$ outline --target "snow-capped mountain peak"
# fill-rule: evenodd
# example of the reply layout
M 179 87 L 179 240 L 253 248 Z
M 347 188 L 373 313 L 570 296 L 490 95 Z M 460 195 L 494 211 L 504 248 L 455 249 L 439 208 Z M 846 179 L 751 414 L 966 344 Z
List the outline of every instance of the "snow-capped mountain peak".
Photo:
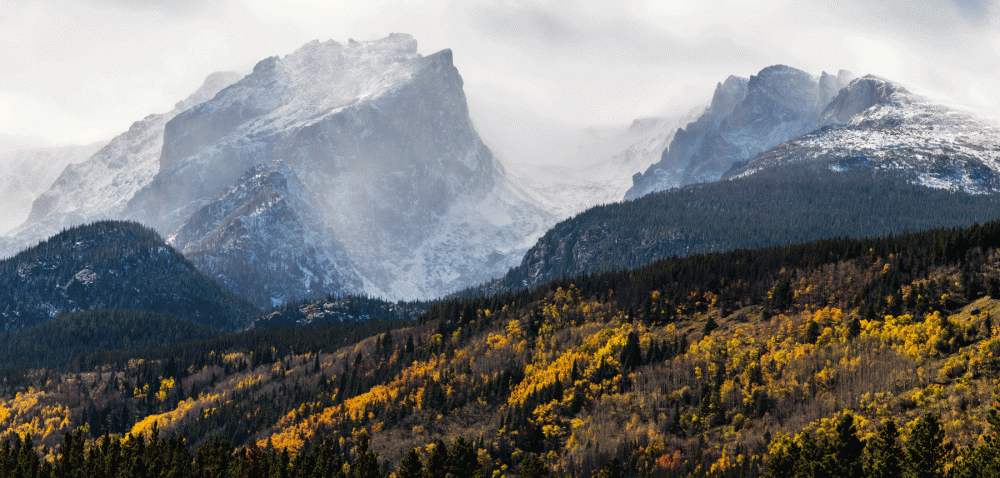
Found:
M 975 116 L 931 101 L 890 80 L 869 75 L 855 80 L 842 89 L 822 114 L 823 127 L 763 152 L 747 164 L 729 173 L 728 178 L 742 177 L 789 163 L 810 163 L 836 171 L 866 167 L 874 172 L 898 175 L 911 182 L 929 187 L 979 194 L 1000 192 L 1000 127 Z
M 280 268 L 278 261 L 304 263 L 317 257 L 333 257 L 326 272 L 304 268 L 289 273 L 288 289 L 272 288 L 275 297 L 286 298 L 301 293 L 303 283 L 344 284 L 334 292 L 368 293 L 394 299 L 436 297 L 505 272 L 555 218 L 536 205 L 480 140 L 469 118 L 462 80 L 453 63 L 450 49 L 421 57 L 411 36 L 398 34 L 371 42 L 311 42 L 289 55 L 261 60 L 252 73 L 205 102 L 178 115 L 166 125 L 158 174 L 149 184 L 133 196 L 127 207 L 128 217 L 152 225 L 162 231 L 185 231 L 204 206 L 219 203 L 234 183 L 245 182 L 247 173 L 262 164 L 285 164 L 302 183 L 295 221 L 277 221 L 290 226 L 287 232 L 315 249 L 302 248 L 303 256 L 257 257 L 260 267 Z M 233 258 L 218 241 L 197 249 L 218 272 Z M 267 243 L 261 230 L 249 228 L 242 240 L 249 244 Z M 198 226 L 213 231 L 236 219 L 217 219 L 221 222 Z M 343 273 L 360 280 L 334 278 Z M 335 239 L 334 243 L 317 239 L 322 236 Z
M 783 142 L 814 130 L 819 124 L 820 115 L 837 93 L 854 75 L 842 70 L 836 75 L 824 73 L 818 77 L 785 65 L 773 65 L 746 79 L 732 76 L 717 86 L 711 104 L 702 116 L 677 132 L 660 161 L 650 166 L 645 172 L 634 177 L 632 188 L 625 194 L 625 199 L 632 199 L 654 192 L 693 183 L 715 181 L 736 164 L 747 161 L 760 152 Z

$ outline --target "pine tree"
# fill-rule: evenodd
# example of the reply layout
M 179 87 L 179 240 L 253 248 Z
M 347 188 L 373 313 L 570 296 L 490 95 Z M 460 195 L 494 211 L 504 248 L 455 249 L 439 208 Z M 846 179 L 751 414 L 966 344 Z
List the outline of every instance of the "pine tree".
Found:
M 380 472 L 377 455 L 369 449 L 370 441 L 369 435 L 364 431 L 357 436 L 357 442 L 356 449 L 357 457 L 350 467 L 350 478 L 380 478 Z
M 862 478 L 864 474 L 862 459 L 865 445 L 858 437 L 853 415 L 846 412 L 838 421 L 835 430 L 836 435 L 832 445 L 832 452 L 833 462 L 831 467 L 835 476 L 843 478 Z
M 439 439 L 435 445 L 434 449 L 429 457 L 428 457 L 424 471 L 424 476 L 428 478 L 444 477 L 447 472 L 448 449 L 445 443 Z
M 420 456 L 416 449 L 411 449 L 403 459 L 396 474 L 396 478 L 421 478 L 423 475 L 423 465 Z
M 909 439 L 906 446 L 905 453 L 904 478 L 940 478 L 944 476 L 943 468 L 951 447 L 944 440 L 944 431 L 941 426 L 939 416 L 928 411 L 923 417 L 918 418 L 912 423 Z
M 614 457 L 604 465 L 597 475 L 598 478 L 622 478 L 624 473 L 622 463 L 618 457 Z
M 620 355 L 620 362 L 624 370 L 628 371 L 634 369 L 642 364 L 642 356 L 637 334 L 633 331 L 628 334 L 625 346 L 622 349 Z
M 903 450 L 898 441 L 898 431 L 894 419 L 890 418 L 884 421 L 878 435 L 867 444 L 867 475 L 871 478 L 892 478 L 902 476 Z
M 519 474 L 519 478 L 541 478 L 549 475 L 549 469 L 541 459 L 534 455 L 530 455 L 522 461 Z
M 472 444 L 461 436 L 457 438 L 448 454 L 447 471 L 456 478 L 472 478 L 480 468 L 476 452 Z

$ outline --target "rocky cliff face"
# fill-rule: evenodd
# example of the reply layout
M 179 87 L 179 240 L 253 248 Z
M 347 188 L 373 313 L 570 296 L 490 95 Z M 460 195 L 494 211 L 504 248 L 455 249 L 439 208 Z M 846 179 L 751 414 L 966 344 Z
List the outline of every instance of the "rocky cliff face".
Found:
M 814 130 L 818 127 L 821 114 L 840 89 L 852 78 L 850 73 L 842 71 L 836 76 L 824 73 L 818 78 L 791 67 L 776 65 L 764 69 L 748 80 L 732 76 L 718 85 L 709 109 L 693 123 L 678 131 L 659 162 L 649 167 L 646 172 L 633 177 L 633 186 L 626 194 L 625 199 L 633 199 L 649 193 L 684 185 L 717 180 L 735 164 L 747 161 L 759 153 L 776 145 Z
M 268 308 L 301 298 L 321 296 L 332 291 L 361 293 L 364 289 L 362 280 L 347 257 L 343 246 L 319 218 L 319 214 L 304 197 L 304 189 L 296 174 L 282 161 L 255 166 L 215 199 L 197 210 L 169 239 L 201 271 L 233 290 L 240 291 L 243 296 L 259 307 Z
M 392 299 L 430 299 L 505 273 L 555 219 L 528 190 L 512 179 L 479 138 L 469 118 L 462 81 L 448 49 L 422 57 L 412 36 L 397 34 L 373 42 L 311 42 L 290 55 L 262 60 L 247 76 L 212 75 L 201 90 L 167 114 L 149 116 L 118 137 L 88 161 L 66 169 L 54 185 L 34 203 L 30 219 L 0 245 L 7 249 L 22 248 L 69 225 L 105 218 L 127 218 L 152 226 L 208 273 L 261 306 L 317 295 L 361 293 Z
M 552 221 L 508 175 L 476 134 L 470 120 L 461 80 L 448 49 L 425 57 L 416 53 L 416 41 L 408 35 L 395 35 L 373 42 L 311 42 L 289 56 L 268 58 L 254 67 L 255 71 L 212 99 L 178 115 L 166 125 L 159 169 L 152 181 L 130 200 L 125 214 L 162 231 L 178 231 L 177 241 L 188 231 L 226 229 L 233 218 L 207 223 L 199 208 L 218 202 L 238 179 L 260 165 L 280 161 L 302 184 L 289 208 L 304 215 L 291 226 L 281 234 L 308 247 L 279 258 L 282 263 L 304 264 L 318 257 L 331 258 L 328 264 L 339 264 L 323 274 L 303 267 L 271 299 L 282 300 L 316 284 L 334 293 L 366 293 L 391 298 L 432 298 L 503 273 Z M 182 248 L 199 253 L 197 261 L 221 270 L 247 264 L 225 242 L 207 241 Z M 267 244 L 269 239 L 243 237 L 244 243 Z M 264 232 L 246 229 L 251 236 Z
M 853 81 L 839 92 L 823 112 L 820 120 L 824 127 L 759 154 L 746 165 L 731 172 L 726 178 L 746 177 L 773 168 L 796 163 L 805 163 L 835 171 L 858 170 L 893 171 L 912 183 L 934 188 L 978 194 L 1000 193 L 1000 128 L 976 117 L 929 101 L 888 80 L 871 75 Z

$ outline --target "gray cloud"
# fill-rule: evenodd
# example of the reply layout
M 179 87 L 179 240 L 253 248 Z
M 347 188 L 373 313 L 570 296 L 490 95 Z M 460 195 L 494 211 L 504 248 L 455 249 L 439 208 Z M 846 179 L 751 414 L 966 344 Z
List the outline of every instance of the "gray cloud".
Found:
M 771 64 L 783 63 L 816 73 L 844 68 L 859 74 L 876 73 L 953 100 L 988 115 L 1000 113 L 1000 93 L 993 86 L 1000 71 L 1000 40 L 994 3 L 980 0 L 929 0 L 925 2 L 853 0 L 820 2 L 709 0 L 682 3 L 651 0 L 376 0 L 364 2 L 349 0 L 148 0 L 28 0 L 16 3 L 0 19 L 0 134 L 37 136 L 52 142 L 88 142 L 110 137 L 149 113 L 167 111 L 213 71 L 250 68 L 260 58 L 288 53 L 311 39 L 372 39 L 397 31 L 413 33 L 425 55 L 446 47 L 455 51 L 455 61 L 464 78 L 474 118 L 491 144 L 520 142 L 518 153 L 547 149 L 541 142 L 559 131 L 599 123 L 626 123 L 639 116 L 683 112 L 708 99 L 715 84 L 731 74 L 748 76 Z M 525 124 L 538 134 L 526 140 Z

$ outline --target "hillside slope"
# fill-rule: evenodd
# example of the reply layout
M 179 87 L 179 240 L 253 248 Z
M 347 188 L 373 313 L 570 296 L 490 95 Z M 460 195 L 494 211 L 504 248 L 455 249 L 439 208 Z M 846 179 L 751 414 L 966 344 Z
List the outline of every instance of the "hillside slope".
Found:
M 553 227 L 525 255 L 521 264 L 502 278 L 472 290 L 467 293 L 491 293 L 539 285 L 561 277 L 640 267 L 663 258 L 703 253 L 786 245 L 833 237 L 869 237 L 942 227 L 959 227 L 996 219 L 999 215 L 1000 198 L 996 196 L 939 190 L 911 184 L 897 171 L 844 170 L 834 172 L 823 165 L 799 163 L 763 170 L 748 176 L 651 194 L 636 200 L 594 207 Z
M 165 243 L 155 231 L 135 223 L 105 221 L 66 230 L 11 258 L 0 262 L 0 317 L 5 331 L 35 325 L 57 316 L 73 312 L 101 309 L 123 309 L 168 314 L 221 330 L 231 331 L 245 328 L 258 312 L 254 307 L 198 272 L 191 263 Z
M 504 477 L 551 471 L 558 475 L 593 476 L 600 470 L 638 475 L 675 476 L 759 476 L 812 456 L 790 452 L 814 445 L 838 457 L 835 443 L 862 443 L 851 462 L 866 463 L 879 457 L 862 447 L 887 417 L 895 417 L 905 437 L 921 426 L 940 426 L 939 445 L 958 447 L 933 467 L 970 466 L 980 434 L 988 433 L 986 417 L 992 407 L 1000 338 L 993 319 L 1000 310 L 1000 222 L 958 230 L 940 230 L 876 239 L 834 239 L 795 246 L 667 259 L 637 270 L 575 278 L 516 293 L 437 303 L 416 323 L 373 321 L 326 327 L 277 328 L 170 347 L 85 357 L 86 372 L 8 370 L 3 384 L 4 429 L 32 433 L 50 447 L 85 417 L 92 430 L 177 433 L 195 447 L 215 447 L 212 436 L 246 447 L 234 468 L 282 462 L 282 449 L 291 454 L 283 467 L 306 467 L 304 458 L 320 452 L 351 470 L 371 459 L 369 450 L 394 468 L 415 448 L 415 458 L 433 470 L 442 446 L 472 450 L 466 470 Z M 39 428 L 47 420 L 60 424 L 50 430 Z
M 125 349 L 141 349 L 215 337 L 222 334 L 218 330 L 186 320 L 167 315 L 129 310 L 94 310 L 63 315 L 30 327 L 8 331 L 0 335 L 0 368 L 16 367 L 54 367 L 70 364 L 77 368 L 81 367 L 79 360 L 85 356 L 98 351 L 111 351 Z

